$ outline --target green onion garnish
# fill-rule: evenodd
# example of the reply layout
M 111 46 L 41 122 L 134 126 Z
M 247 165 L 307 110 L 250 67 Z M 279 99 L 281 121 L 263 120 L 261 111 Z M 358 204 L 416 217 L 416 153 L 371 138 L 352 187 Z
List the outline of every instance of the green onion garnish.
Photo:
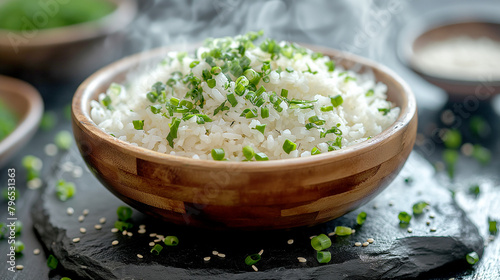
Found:
M 331 240 L 328 236 L 324 234 L 321 234 L 311 239 L 311 246 L 312 246 L 314 250 L 319 251 L 329 248 L 332 244 Z
M 71 146 L 73 142 L 73 138 L 72 134 L 69 131 L 63 130 L 56 134 L 54 141 L 57 147 L 62 150 L 68 150 Z
M 211 72 L 210 70 L 211 74 L 216 75 L 220 74 L 222 70 L 221 71 L 221 67 L 217 66 L 213 66 L 215 67 L 212 67 Z
M 289 73 L 293 73 L 294 71 L 294 69 L 290 67 L 286 67 L 286 69 L 285 70 Z
M 143 130 L 144 126 L 144 120 L 133 120 L 133 125 L 136 130 Z
M 177 246 L 179 243 L 179 239 L 175 236 L 167 236 L 164 241 L 165 245 L 170 246 Z
M 156 93 L 152 92 L 148 92 L 146 95 L 147 99 L 151 102 L 153 103 L 157 101 L 158 97 L 158 95 Z
M 264 134 L 266 126 L 266 124 L 261 124 L 263 125 L 256 125 L 255 129 L 262 133 L 263 134 Z
M 245 259 L 245 264 L 249 265 L 250 266 L 255 264 L 259 261 L 261 260 L 261 255 L 259 254 L 254 254 L 247 256 Z
M 69 182 L 65 182 L 67 181 L 61 179 L 57 182 L 56 189 L 56 195 L 60 201 L 65 201 L 74 196 L 76 189 L 74 183 Z
M 254 70 L 250 68 L 250 69 L 245 70 L 243 74 L 247 78 L 249 82 L 255 85 L 257 85 L 259 82 L 261 78 L 261 76 Z
M 344 78 L 344 82 L 346 83 L 350 81 L 356 81 L 357 79 L 355 77 L 347 76 Z
M 365 94 L 366 97 L 370 97 L 374 95 L 374 91 L 375 90 L 372 89 L 368 90 Z
M 155 244 L 153 248 L 152 248 L 150 252 L 154 254 L 155 255 L 159 255 L 163 248 L 161 245 L 157 244 Z
M 391 110 L 391 108 L 378 108 L 378 111 L 383 113 L 384 116 L 388 114 Z
M 294 150 L 296 150 L 297 146 L 296 144 L 288 139 L 286 139 L 283 145 L 283 150 L 288 154 Z
M 169 126 L 170 126 L 170 131 L 166 138 L 169 143 L 169 144 L 173 149 L 173 140 L 177 138 L 177 133 L 179 125 L 180 125 L 181 119 L 175 118 L 174 118 Z
M 253 149 L 250 145 L 248 145 L 243 147 L 243 154 L 244 156 L 247 160 L 251 160 L 254 156 L 255 153 Z
M 29 170 L 29 169 L 33 169 L 38 171 L 42 169 L 43 163 L 40 158 L 37 157 L 32 155 L 28 155 L 24 157 L 23 156 L 22 163 L 23 167 Z
M 57 121 L 57 117 L 55 113 L 51 111 L 46 111 L 48 112 L 44 112 L 40 124 L 40 128 L 45 131 L 48 131 L 52 129 L 56 125 Z M 0 102 L 0 104 L 0 109 L 2 106 Z
M 287 98 L 288 96 L 288 90 L 286 89 L 282 89 L 281 92 L 281 94 L 280 94 L 282 97 Z
M 367 216 L 367 213 L 365 212 L 360 212 L 357 216 L 356 221 L 358 225 L 363 225 L 366 220 Z
M 313 147 L 311 151 L 311 155 L 314 155 L 321 154 L 321 152 L 317 147 Z
M 129 220 L 132 216 L 132 212 L 133 212 L 131 208 L 126 206 L 119 206 L 116 212 L 119 220 L 121 221 L 125 221 Z
M 334 230 L 335 234 L 338 236 L 344 236 L 351 235 L 352 233 L 352 229 L 350 227 L 340 226 L 336 226 Z
M 258 96 L 259 96 L 266 91 L 265 87 L 263 86 L 262 86 L 254 93 Z
M 249 111 L 246 111 L 245 116 L 247 119 L 250 118 L 254 118 L 258 116 L 257 109 L 245 109 Z M 245 113 L 245 110 L 244 111 Z
M 324 106 L 320 107 L 320 110 L 323 112 L 333 111 L 333 106 Z
M 462 136 L 460 132 L 456 129 L 449 129 L 451 130 L 447 130 L 443 137 L 444 144 L 446 148 L 452 149 L 456 149 L 459 148 L 462 142 Z
M 105 95 L 105 97 L 101 100 L 101 104 L 109 109 L 110 109 L 110 108 L 112 101 L 109 95 Z
M 477 143 L 474 147 L 472 155 L 475 159 L 483 165 L 487 165 L 491 160 L 492 155 L 490 150 L 478 144 Z
M 318 251 L 317 254 L 317 259 L 319 263 L 329 263 L 331 260 L 331 253 L 328 251 Z
M 51 256 L 50 254 L 47 260 L 47 266 L 51 269 L 56 269 L 58 265 L 59 262 L 55 256 L 51 254 Z
M 443 152 L 443 159 L 446 164 L 447 168 L 447 171 L 450 178 L 453 178 L 455 173 L 455 165 L 459 158 L 459 154 L 456 150 L 446 149 Z
M 498 232 L 498 225 L 497 227 L 498 222 L 495 220 L 494 220 L 489 217 L 488 218 L 489 231 L 491 235 L 496 235 Z
M 406 212 L 402 211 L 398 214 L 398 218 L 401 224 L 409 224 L 411 220 L 412 217 Z
M 197 66 L 200 62 L 201 61 L 194 60 L 196 61 L 192 61 L 189 66 L 189 68 L 193 68 Z
M 333 61 L 327 61 L 326 63 L 325 61 L 325 65 L 327 66 L 329 72 L 333 72 L 335 68 L 335 62 Z
M 255 157 L 256 161 L 267 161 L 269 160 L 268 156 L 264 153 L 255 153 Z
M 478 195 L 479 197 L 480 191 L 480 186 L 477 184 L 470 186 L 469 189 L 469 193 L 477 197 Z
M 310 123 L 313 123 L 317 125 L 321 125 L 325 124 L 326 121 L 323 119 L 317 116 L 312 116 L 308 119 Z
M 422 214 L 424 209 L 429 205 L 427 202 L 421 201 L 416 203 L 412 206 L 413 214 L 416 215 Z
M 467 262 L 472 265 L 478 262 L 479 261 L 479 257 L 477 253 L 475 252 L 471 252 L 467 254 L 466 257 Z
M 129 230 L 133 228 L 133 224 L 128 222 L 120 221 L 116 221 L 114 224 L 114 228 L 116 228 L 120 231 L 122 232 L 126 230 Z
M 225 151 L 221 148 L 216 148 L 218 149 L 212 149 L 211 154 L 212 158 L 215 160 L 219 161 L 223 160 L 225 155 Z
M 160 105 L 152 105 L 150 108 L 152 113 L 155 114 L 157 114 L 161 112 L 162 106 Z
M 23 230 L 23 225 L 21 221 L 15 221 L 15 235 L 17 235 L 21 234 L 22 228 Z
M 14 250 L 16 254 L 19 253 L 20 253 L 24 250 L 25 246 L 23 242 L 19 240 L 18 240 L 14 242 L 14 248 L 15 248 Z
M 232 93 L 228 94 L 227 95 L 227 99 L 233 108 L 234 107 L 238 104 L 238 101 L 236 99 L 234 94 Z
M 334 107 L 337 107 L 343 104 L 343 99 L 341 95 L 336 95 L 338 96 L 330 97 L 331 103 Z
M 214 88 L 216 86 L 216 82 L 215 79 L 208 79 L 207 82 L 208 87 L 210 88 Z
M 268 108 L 264 106 L 265 107 L 261 107 L 261 116 L 262 118 L 266 118 L 269 117 L 269 108 Z

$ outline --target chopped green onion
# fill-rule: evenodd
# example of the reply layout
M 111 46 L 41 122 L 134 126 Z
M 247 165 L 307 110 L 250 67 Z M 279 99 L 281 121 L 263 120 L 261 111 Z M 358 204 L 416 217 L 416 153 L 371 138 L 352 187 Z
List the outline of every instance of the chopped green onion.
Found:
M 150 252 L 154 254 L 155 255 L 159 255 L 160 253 L 163 249 L 163 247 L 159 244 L 155 244 L 153 248 L 152 248 Z
M 23 156 L 22 163 L 23 167 L 27 169 L 33 169 L 38 171 L 42 169 L 43 163 L 40 158 L 37 157 L 32 155 L 28 155 L 24 157 Z
M 101 104 L 109 109 L 110 109 L 110 108 L 112 101 L 109 95 L 105 95 L 105 97 L 101 100 Z
M 247 119 L 250 118 L 254 118 L 258 116 L 257 109 L 251 109 L 247 111 L 245 115 L 245 116 Z
M 264 153 L 255 153 L 255 157 L 256 161 L 267 161 L 269 160 L 268 156 Z
M 247 256 L 245 259 L 245 264 L 249 265 L 250 266 L 255 264 L 259 261 L 261 260 L 261 255 L 259 254 L 254 254 Z
M 170 126 L 170 131 L 166 138 L 169 143 L 169 144 L 173 149 L 173 140 L 177 138 L 177 133 L 179 125 L 180 125 L 181 119 L 175 118 L 174 118 L 169 126 Z
M 192 109 L 194 108 L 194 104 L 191 102 L 187 100 L 181 100 L 179 103 L 180 106 L 183 106 L 191 110 Z
M 455 149 L 459 148 L 462 142 L 462 136 L 460 132 L 456 129 L 449 129 L 451 130 L 447 130 L 443 137 L 444 144 L 446 148 L 451 149 Z
M 157 101 L 158 97 L 156 93 L 152 92 L 148 92 L 146 95 L 147 99 L 151 102 L 153 103 Z
M 23 225 L 21 221 L 15 221 L 14 226 L 15 224 L 14 228 L 15 228 L 14 232 L 15 230 L 15 235 L 20 235 L 23 228 Z
M 335 62 L 333 61 L 327 61 L 326 63 L 325 61 L 325 65 L 327 66 L 329 72 L 333 72 L 335 68 Z
M 181 101 L 177 98 L 174 97 L 170 98 L 170 103 L 174 106 L 178 106 L 180 102 Z
M 61 201 L 66 201 L 70 198 L 73 197 L 76 191 L 76 188 L 73 182 L 65 182 L 67 181 L 61 179 L 57 182 L 56 189 L 56 194 L 57 198 Z
M 216 75 L 220 74 L 222 70 L 221 71 L 221 67 L 217 66 L 213 66 L 215 67 L 212 67 L 211 72 L 210 70 L 211 74 Z
M 479 257 L 477 253 L 475 252 L 471 252 L 466 255 L 466 259 L 469 264 L 473 265 L 479 261 Z
M 330 97 L 331 103 L 334 107 L 337 107 L 343 104 L 343 99 L 341 95 L 337 95 L 333 97 Z
M 489 231 L 491 235 L 496 235 L 498 232 L 498 228 L 497 223 L 498 223 L 497 221 L 492 219 L 489 217 L 488 216 L 488 221 Z
M 286 67 L 285 71 L 286 70 L 289 74 L 290 73 L 294 72 L 294 69 L 290 67 Z
M 164 83 L 158 81 L 157 83 L 156 81 L 156 83 L 152 85 L 152 89 L 157 93 L 157 95 L 161 94 L 165 89 L 165 84 L 162 84 Z
M 162 106 L 160 105 L 152 105 L 150 108 L 152 113 L 155 114 L 157 114 L 161 112 Z
M 59 280 L 73 280 L 71 278 L 67 277 L 63 277 Z
M 238 101 L 236 99 L 234 94 L 230 93 L 231 94 L 227 94 L 227 99 L 233 108 L 234 107 L 238 104 Z
M 313 147 L 311 151 L 311 155 L 314 155 L 321 154 L 321 152 L 317 147 Z
M 398 218 L 401 224 L 409 224 L 411 220 L 412 217 L 406 212 L 402 211 L 398 214 Z
M 288 154 L 294 150 L 296 150 L 297 146 L 296 144 L 288 139 L 286 139 L 283 145 L 283 150 Z
M 43 114 L 40 124 L 40 128 L 45 131 L 48 131 L 55 127 L 55 126 L 57 122 L 57 117 L 55 113 L 51 111 L 48 111 Z
M 321 125 L 325 124 L 326 121 L 323 119 L 317 116 L 312 116 L 308 119 L 310 123 L 313 123 L 317 125 Z
M 370 97 L 374 95 L 374 91 L 375 90 L 372 89 L 368 90 L 365 94 L 366 97 Z
M 391 108 L 378 108 L 378 111 L 383 113 L 384 116 L 388 114 L 391 110 Z
M 320 107 L 320 109 L 322 112 L 333 111 L 333 106 L 324 106 Z
M 336 226 L 334 230 L 335 234 L 338 236 L 344 236 L 351 235 L 352 233 L 352 229 L 350 227 L 340 226 Z
M 311 245 L 315 251 L 321 251 L 330 247 L 331 247 L 332 243 L 330 238 L 326 235 L 325 234 L 321 234 L 311 239 Z
M 475 197 L 479 196 L 480 192 L 480 186 L 477 184 L 474 185 L 470 187 L 469 188 L 469 193 L 472 193 L 470 194 L 477 196 Z
M 262 133 L 263 134 L 264 134 L 266 126 L 266 124 L 261 124 L 263 125 L 256 125 L 255 129 Z
M 443 159 L 446 164 L 447 168 L 447 171 L 450 178 L 453 178 L 455 173 L 455 165 L 459 158 L 459 154 L 456 150 L 446 149 L 443 152 Z
M 367 216 L 367 213 L 365 212 L 360 212 L 357 216 L 356 221 L 358 225 L 363 225 L 366 220 Z
M 483 138 L 487 137 L 491 132 L 491 128 L 487 121 L 483 118 L 479 116 L 474 116 L 470 119 L 469 126 L 470 130 L 474 136 L 480 137 Z
M 317 259 L 319 263 L 329 263 L 331 260 L 331 253 L 328 251 L 318 251 L 317 254 Z
M 196 61 L 192 61 L 189 66 L 189 68 L 193 68 L 197 66 L 200 62 L 201 61 L 194 60 Z
M 177 54 L 177 58 L 180 63 L 182 63 L 183 60 L 186 56 L 187 58 L 187 52 L 178 52 Z
M 222 111 L 229 110 L 229 107 L 227 106 L 225 106 L 225 104 L 227 101 L 227 100 L 225 101 L 215 109 L 214 114 L 214 116 L 217 115 L 218 112 Z
M 264 118 L 268 118 L 269 116 L 269 108 L 265 107 L 261 107 L 261 117 Z
M 209 88 L 213 88 L 216 86 L 216 82 L 215 79 L 209 79 L 208 81 L 207 79 L 207 84 Z
M 491 160 L 491 151 L 488 149 L 478 144 L 477 143 L 474 147 L 472 155 L 475 159 L 483 165 L 487 165 Z
M 131 208 L 126 206 L 119 206 L 116 212 L 119 220 L 121 221 L 125 221 L 129 220 L 132 216 L 132 212 L 133 212 Z
M 318 58 L 322 58 L 323 56 L 324 55 L 318 52 L 313 52 L 315 53 L 311 54 L 311 59 L 313 60 L 317 60 Z
M 350 81 L 356 81 L 357 79 L 355 77 L 347 76 L 344 78 L 344 82 L 346 83 Z
M 129 230 L 133 228 L 133 224 L 128 222 L 120 221 L 116 221 L 114 224 L 114 228 L 116 228 L 120 231 L 122 232 L 126 230 Z
M 262 86 L 254 93 L 258 96 L 259 96 L 266 91 L 265 87 L 263 86 Z
M 25 246 L 23 242 L 19 240 L 17 240 L 16 242 L 15 240 L 14 247 L 15 253 L 22 253 L 23 249 L 24 251 Z
M 251 160 L 254 156 L 255 153 L 253 149 L 250 145 L 248 145 L 243 147 L 243 154 L 244 156 L 247 160 Z
M 73 138 L 72 134 L 69 131 L 63 130 L 56 134 L 54 141 L 57 147 L 62 150 L 68 150 L 71 146 L 73 142 Z
M 179 243 L 179 239 L 175 236 L 166 236 L 164 240 L 164 244 L 168 246 L 177 246 Z
M 259 82 L 261 78 L 261 76 L 254 70 L 250 68 L 244 71 L 244 75 L 249 81 L 251 83 L 255 85 L 257 85 Z
M 56 269 L 58 265 L 59 262 L 55 256 L 51 254 L 51 256 L 50 254 L 47 260 L 47 266 L 51 269 Z
M 429 205 L 427 202 L 421 201 L 416 203 L 412 206 L 413 214 L 416 215 L 422 214 L 424 209 Z
M 133 123 L 134 129 L 139 130 L 143 130 L 144 126 L 144 120 L 133 120 Z
M 287 98 L 288 96 L 288 90 L 286 89 L 282 89 L 281 92 L 281 94 L 280 94 L 282 97 Z
M 212 149 L 211 154 L 212 158 L 215 160 L 219 161 L 223 160 L 225 155 L 225 151 L 221 148 L 216 148 L 218 149 Z

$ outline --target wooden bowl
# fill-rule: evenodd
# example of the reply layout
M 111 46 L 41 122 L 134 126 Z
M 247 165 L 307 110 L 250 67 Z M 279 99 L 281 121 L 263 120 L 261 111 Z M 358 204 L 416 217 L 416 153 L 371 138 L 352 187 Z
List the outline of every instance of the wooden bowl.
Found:
M 0 167 L 4 166 L 13 155 L 28 142 L 36 131 L 43 112 L 43 102 L 37 90 L 30 85 L 22 81 L 12 78 L 0 75 L 0 98 L 17 117 L 19 119 L 15 130 L 0 142 Z
M 62 27 L 28 32 L 24 31 L 18 32 L 0 29 L 0 67 L 4 72 L 29 71 L 35 75 L 41 75 L 57 79 L 66 79 L 85 76 L 102 66 L 102 62 L 113 56 L 116 49 L 121 42 L 119 31 L 125 28 L 133 19 L 137 10 L 135 0 L 106 0 L 116 5 L 116 9 L 108 15 L 98 20 Z M 37 14 L 48 15 L 46 10 L 40 8 Z M 53 1 L 57 6 L 59 1 Z
M 313 225 L 331 220 L 357 208 L 371 199 L 386 187 L 397 175 L 412 149 L 416 135 L 417 121 L 416 101 L 410 89 L 397 75 L 385 67 L 370 60 L 325 48 L 313 47 L 318 51 L 330 56 L 343 59 L 339 63 L 345 67 L 361 66 L 360 71 L 372 70 L 377 80 L 388 85 L 388 98 L 402 109 L 396 122 L 380 134 L 364 142 L 336 151 L 310 157 L 259 162 L 221 162 L 195 159 L 164 154 L 134 146 L 110 136 L 96 126 L 89 116 L 90 100 L 97 100 L 98 95 L 106 90 L 112 82 L 123 82 L 128 74 L 150 62 L 158 63 L 169 49 L 163 48 L 125 58 L 102 69 L 82 83 L 74 96 L 72 106 L 72 119 L 74 135 L 81 154 L 95 176 L 115 195 L 138 210 L 173 223 L 216 229 L 236 228 L 241 229 L 279 229 Z

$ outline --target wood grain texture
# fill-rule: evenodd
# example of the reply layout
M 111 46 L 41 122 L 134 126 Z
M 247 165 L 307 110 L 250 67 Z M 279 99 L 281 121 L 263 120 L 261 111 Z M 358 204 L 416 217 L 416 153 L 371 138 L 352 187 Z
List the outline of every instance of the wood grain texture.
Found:
M 333 219 L 353 210 L 371 199 L 386 187 L 394 178 L 402 167 L 412 149 L 416 135 L 417 119 L 416 102 L 410 89 L 397 75 L 383 66 L 363 58 L 326 48 L 307 46 L 334 58 L 346 68 L 361 64 L 360 72 L 372 70 L 377 80 L 388 85 L 388 98 L 401 108 L 401 114 L 393 125 L 380 134 L 362 143 L 333 152 L 317 155 L 313 157 L 248 163 L 240 162 L 219 162 L 195 159 L 163 154 L 128 144 L 107 134 L 97 127 L 89 116 L 90 100 L 96 100 L 99 93 L 104 92 L 112 82 L 123 82 L 128 74 L 160 60 L 171 48 L 158 49 L 126 58 L 100 70 L 85 81 L 78 89 L 73 99 L 72 116 L 73 129 L 77 144 L 84 159 L 96 177 L 113 193 L 127 203 L 145 213 L 179 224 L 217 229 L 237 228 L 242 229 L 274 229 L 313 225 Z

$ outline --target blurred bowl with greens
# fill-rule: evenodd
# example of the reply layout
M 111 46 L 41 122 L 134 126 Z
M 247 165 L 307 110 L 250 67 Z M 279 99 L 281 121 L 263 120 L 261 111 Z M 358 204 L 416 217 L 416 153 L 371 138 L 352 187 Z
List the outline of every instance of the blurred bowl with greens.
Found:
M 136 2 L 132 0 L 17 0 L 8 0 L 0 2 L 0 72 L 31 72 L 56 79 L 81 78 L 99 67 L 113 56 L 113 52 L 120 45 L 122 37 L 120 33 L 133 19 L 137 11 Z

